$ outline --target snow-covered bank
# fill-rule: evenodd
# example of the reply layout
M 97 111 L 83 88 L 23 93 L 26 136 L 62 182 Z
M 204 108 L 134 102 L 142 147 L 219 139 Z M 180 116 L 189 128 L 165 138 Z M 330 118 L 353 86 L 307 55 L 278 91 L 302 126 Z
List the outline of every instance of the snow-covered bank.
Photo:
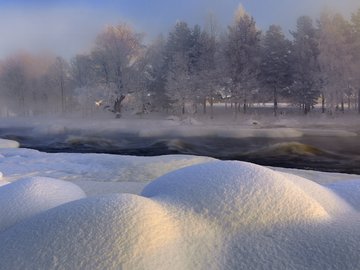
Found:
M 188 156 L 137 157 L 91 154 L 50 154 L 28 149 L 0 149 L 0 171 L 4 174 L 1 180 L 4 185 L 0 189 L 2 228 L 0 235 L 0 260 L 7 269 L 56 269 L 60 268 L 79 269 L 116 269 L 120 267 L 135 269 L 223 269 L 227 268 L 240 269 L 274 268 L 279 269 L 352 269 L 360 263 L 357 252 L 360 241 L 360 234 L 358 229 L 360 202 L 360 176 L 273 168 L 279 172 L 259 166 L 241 162 L 220 162 L 210 158 Z M 79 189 L 69 181 L 81 187 L 90 197 L 81 199 L 84 195 Z M 44 179 L 40 177 L 53 177 L 61 180 Z M 125 192 L 142 195 L 124 195 Z M 17 180 L 29 176 L 33 178 L 22 180 Z M 303 179 L 301 175 L 313 180 Z
M 17 148 L 19 147 L 19 143 L 13 140 L 0 139 L 0 148 Z
M 85 197 L 85 193 L 77 186 L 71 183 L 55 179 L 39 177 L 33 178 L 25 178 L 3 186 L 0 189 L 0 214 L 1 218 L 0 223 L 0 232 L 25 219 L 65 203 L 83 198 Z
M 188 164 L 175 171 L 176 157 L 169 155 L 156 163 L 147 158 L 150 167 L 138 166 L 138 172 L 154 169 L 160 177 L 146 186 L 140 195 L 120 194 L 110 194 L 90 197 L 66 203 L 33 216 L 11 226 L 0 234 L 0 262 L 4 269 L 211 269 L 356 269 L 360 262 L 358 254 L 360 239 L 359 223 L 360 195 L 352 190 L 355 186 L 359 187 L 360 179 L 353 179 L 347 189 L 346 175 L 338 175 L 329 186 L 321 185 L 307 179 L 284 172 L 278 172 L 264 167 L 243 162 L 226 162 L 209 159 L 195 160 L 198 165 L 190 165 L 191 157 L 186 157 Z M 25 154 L 30 158 L 21 160 L 21 166 L 28 164 L 28 168 L 40 161 L 50 160 L 58 154 L 48 154 L 22 149 L 12 150 L 1 150 L 3 157 L 0 161 L 1 169 L 14 168 L 3 173 L 5 178 L 11 172 L 13 182 L 17 176 L 28 173 L 14 163 L 5 161 Z M 74 160 L 82 155 L 61 155 L 62 160 L 70 159 L 74 165 L 65 167 L 69 176 L 73 169 L 74 177 L 68 177 L 67 181 L 85 179 Z M 119 161 L 123 157 L 107 156 L 108 168 L 125 165 Z M 172 164 L 168 174 L 155 168 L 167 160 Z M 91 161 L 94 156 L 86 160 L 89 171 L 96 171 Z M 37 166 L 37 175 L 49 173 L 42 164 L 43 172 Z M 345 199 L 350 193 L 352 199 L 350 204 Z M 133 156 L 131 164 L 136 164 L 138 158 Z M 3 189 L 14 184 L 8 184 L 0 188 L 0 196 Z M 106 156 L 96 155 L 99 161 Z M 117 162 L 110 163 L 111 157 Z M 12 207 L 6 203 L 4 207 Z
M 77 154 L 61 153 L 51 154 L 29 149 L 0 149 L 0 170 L 4 175 L 3 180 L 13 182 L 24 177 L 49 177 L 73 182 L 80 186 L 88 195 L 103 194 L 108 191 L 112 193 L 121 192 L 125 192 L 136 193 L 140 192 L 144 184 L 166 173 L 177 169 L 196 164 L 215 160 L 211 158 L 181 155 L 150 157 L 143 157 L 125 156 L 102 154 Z

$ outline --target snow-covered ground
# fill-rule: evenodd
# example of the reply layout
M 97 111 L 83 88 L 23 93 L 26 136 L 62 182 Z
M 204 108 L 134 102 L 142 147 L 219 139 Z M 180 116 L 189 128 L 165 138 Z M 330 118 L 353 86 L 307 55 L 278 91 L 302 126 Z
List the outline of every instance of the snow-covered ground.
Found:
M 244 162 L 220 161 L 206 157 L 184 156 L 136 157 L 97 154 L 51 154 L 28 149 L 16 148 L 16 142 L 4 145 L 15 147 L 0 149 L 0 246 L 0 269 L 357 269 L 360 264 L 360 214 L 360 176 L 264 167 Z
M 0 148 L 17 148 L 19 147 L 19 143 L 15 141 L 12 140 L 0 139 Z

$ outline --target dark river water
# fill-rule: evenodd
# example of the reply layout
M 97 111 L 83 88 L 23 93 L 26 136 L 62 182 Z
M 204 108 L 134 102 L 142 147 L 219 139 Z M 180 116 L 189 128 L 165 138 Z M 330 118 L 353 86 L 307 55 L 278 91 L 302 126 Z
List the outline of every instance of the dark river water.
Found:
M 30 129 L 10 128 L 0 130 L 0 138 L 17 140 L 22 147 L 35 149 L 46 152 L 93 153 L 105 153 L 123 155 L 152 156 L 172 154 L 183 154 L 208 156 L 224 160 L 236 160 L 247 161 L 262 165 L 290 168 L 309 169 L 321 171 L 338 172 L 360 174 L 360 136 L 347 137 L 331 136 L 304 136 L 297 138 L 243 138 L 239 139 L 215 137 L 173 137 L 169 138 L 155 137 L 147 138 L 139 137 L 133 134 L 115 133 L 85 135 L 81 132 L 69 131 L 58 134 L 34 134 Z

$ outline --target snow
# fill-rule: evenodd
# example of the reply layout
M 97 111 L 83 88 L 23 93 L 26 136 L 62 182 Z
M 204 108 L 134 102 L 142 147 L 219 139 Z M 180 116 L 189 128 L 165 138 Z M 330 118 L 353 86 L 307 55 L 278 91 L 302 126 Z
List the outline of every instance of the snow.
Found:
M 173 156 L 148 158 L 104 155 L 47 154 L 25 149 L 1 149 L 2 159 L 0 164 L 6 180 L 10 172 L 11 183 L 0 188 L 1 207 L 15 205 L 17 201 L 6 202 L 13 197 L 10 193 L 21 189 L 13 185 L 25 187 L 24 180 L 15 179 L 20 175 L 32 173 L 38 176 L 28 181 L 40 183 L 39 174 L 51 174 L 45 164 L 61 162 L 52 172 L 67 163 L 66 170 L 59 173 L 68 180 L 86 187 L 90 193 L 103 195 L 80 198 L 40 212 L 16 222 L 0 233 L 0 261 L 4 269 L 221 269 L 356 269 L 359 264 L 360 233 L 358 229 L 360 202 L 360 177 L 337 174 L 330 183 L 322 185 L 315 182 L 293 174 L 291 170 L 275 170 L 244 162 L 226 161 L 187 156 Z M 133 166 L 140 174 L 158 176 L 143 182 L 131 177 L 116 178 L 118 182 L 109 182 L 109 178 L 86 180 L 85 163 L 90 174 L 100 168 L 102 174 L 107 169 L 114 173 L 114 167 Z M 64 185 L 65 181 L 45 179 L 38 189 L 44 192 L 40 195 L 50 199 L 74 192 L 81 189 Z M 23 204 L 11 211 L 20 214 L 22 209 L 34 205 L 27 196 L 21 196 Z M 118 184 L 125 186 L 135 184 L 126 189 L 137 193 L 141 185 L 147 184 L 140 195 L 124 194 Z M 58 182 L 59 191 L 51 193 L 53 181 Z M 106 169 L 95 165 L 105 161 L 109 163 Z M 169 165 L 166 171 L 158 168 L 161 162 Z M 321 173 L 312 172 L 312 177 L 320 179 Z M 43 162 L 40 166 L 29 169 L 38 162 Z M 21 166 L 16 165 L 15 159 L 21 162 Z M 297 175 L 305 173 L 297 169 Z M 178 161 L 181 166 L 175 166 Z
M 18 142 L 11 140 L 4 139 L 0 139 L 0 148 L 18 148 L 20 146 Z M 1 155 L 0 157 L 1 159 Z
M 287 174 L 275 172 L 264 167 L 248 163 L 247 162 L 216 162 L 190 167 L 176 171 L 159 178 L 146 186 L 142 193 L 143 196 L 174 204 L 201 214 L 205 213 L 211 220 L 230 228 L 238 228 L 262 226 L 277 223 L 283 224 L 297 222 L 326 220 L 333 214 L 341 213 L 350 209 L 344 202 L 329 190 L 303 178 Z
M 0 173 L 0 187 L 9 183 L 10 182 L 8 182 L 3 179 L 3 175 L 1 171 Z
M 360 191 L 360 178 L 356 180 L 351 180 L 334 183 L 327 185 L 327 187 L 334 191 L 337 194 L 343 198 L 353 207 L 358 211 L 360 211 L 360 195 L 359 197 Z
M 146 157 L 123 156 L 104 154 L 84 154 L 62 153 L 51 154 L 29 149 L 0 149 L 0 154 L 4 156 L 0 161 L 0 169 L 9 181 L 14 181 L 20 176 L 34 176 L 51 177 L 68 181 L 86 181 L 110 183 L 113 182 L 147 182 L 156 178 L 170 171 L 191 165 L 205 162 L 215 160 L 211 158 L 181 155 Z
M 0 187 L 0 217 L 0 232 L 27 218 L 62 204 L 85 197 L 85 194 L 77 185 L 67 182 L 50 178 L 36 177 L 26 178 L 8 184 Z

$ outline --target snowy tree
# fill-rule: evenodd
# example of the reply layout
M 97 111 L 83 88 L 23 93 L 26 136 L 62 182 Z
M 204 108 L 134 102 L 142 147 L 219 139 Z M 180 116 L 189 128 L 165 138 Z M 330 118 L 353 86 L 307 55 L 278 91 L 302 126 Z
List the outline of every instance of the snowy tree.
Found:
M 345 90 L 348 90 L 350 83 L 351 52 L 350 48 L 351 44 L 350 39 L 350 24 L 339 14 L 334 14 L 327 12 L 323 12 L 319 21 L 319 47 L 320 51 L 319 60 L 322 74 L 322 78 L 324 85 L 322 95 L 322 111 L 325 111 L 324 105 L 326 100 L 330 107 L 329 109 L 333 112 L 340 102 L 341 105 L 341 110 L 344 111 L 344 97 L 347 93 L 348 97 L 352 94 Z
M 169 34 L 166 46 L 166 59 L 165 57 L 167 71 L 166 88 L 167 94 L 177 108 L 180 108 L 181 113 L 185 115 L 185 106 L 191 95 L 190 70 L 190 55 L 192 39 L 192 35 L 191 30 L 185 22 L 178 22 Z
M 28 113 L 26 100 L 27 90 L 27 76 L 24 64 L 19 58 L 15 57 L 11 57 L 6 60 L 6 62 L 2 64 L 1 76 L 1 80 L 4 93 L 2 94 L 10 99 L 7 99 L 13 101 L 13 106 L 14 111 L 20 113 L 20 115 L 24 116 Z
M 71 102 L 71 96 L 69 92 L 70 85 L 71 81 L 70 74 L 70 67 L 68 63 L 61 57 L 57 57 L 52 66 L 49 67 L 48 73 L 51 83 L 53 89 L 59 92 L 60 110 L 63 115 L 71 106 L 69 106 Z
M 166 89 L 169 96 L 177 107 L 181 108 L 181 112 L 185 114 L 185 104 L 192 105 L 192 112 L 196 114 L 198 104 L 202 103 L 204 108 L 204 112 L 206 112 L 206 103 L 208 98 L 211 106 L 211 117 L 213 117 L 213 102 L 217 85 L 218 74 L 217 72 L 216 57 L 217 47 L 215 33 L 210 33 L 201 29 L 197 24 L 191 30 L 186 23 L 180 22 L 175 25 L 174 31 L 170 32 L 165 51 L 165 65 L 167 72 Z
M 292 97 L 296 103 L 300 104 L 305 114 L 309 112 L 311 108 L 316 102 L 319 96 L 320 92 L 319 90 L 320 86 L 319 74 L 320 70 L 318 59 L 319 53 L 317 32 L 310 17 L 306 16 L 302 16 L 297 21 L 297 28 L 295 32 L 291 32 L 294 38 L 293 45 L 294 50 L 293 57 L 293 67 L 292 65 L 294 80 L 292 87 Z
M 201 37 L 201 56 L 199 62 L 200 69 L 198 74 L 198 78 L 201 90 L 200 96 L 202 97 L 203 101 L 203 110 L 206 114 L 206 101 L 208 98 L 210 105 L 210 118 L 213 118 L 214 116 L 213 106 L 215 97 L 218 93 L 218 90 L 221 86 L 221 74 L 219 62 L 219 52 L 217 48 L 218 44 L 217 38 L 214 33 L 203 31 Z
M 169 109 L 170 103 L 169 98 L 166 94 L 165 89 L 166 82 L 167 72 L 165 57 L 165 53 L 166 41 L 162 35 L 161 35 L 153 41 L 149 46 L 146 51 L 144 59 L 146 63 L 146 67 L 144 76 L 145 78 L 149 97 L 152 109 L 157 108 L 161 110 Z
M 277 116 L 278 104 L 278 96 L 285 92 L 292 82 L 290 66 L 292 49 L 290 41 L 286 39 L 280 26 L 275 25 L 271 25 L 266 33 L 263 41 L 262 52 L 261 51 L 262 58 L 260 68 L 260 76 L 259 76 L 264 88 L 272 92 L 274 107 L 274 115 Z
M 225 50 L 225 55 L 228 65 L 228 70 L 232 83 L 232 92 L 231 94 L 235 103 L 235 115 L 237 115 L 237 105 L 242 98 L 243 104 L 244 112 L 246 112 L 247 104 L 248 100 L 250 97 L 251 90 L 256 88 L 258 72 L 259 72 L 259 66 L 260 32 L 257 28 L 254 19 L 244 11 L 241 5 L 235 15 L 235 20 L 233 25 L 229 26 L 227 42 Z
M 104 32 L 98 35 L 95 48 L 92 52 L 92 58 L 94 62 L 96 74 L 100 83 L 105 84 L 109 92 L 109 99 L 113 104 L 113 110 L 119 118 L 121 114 L 121 104 L 126 94 L 135 90 L 130 87 L 132 87 L 132 75 L 134 64 L 138 60 L 142 50 L 142 35 L 135 33 L 132 28 L 125 24 L 119 24 L 121 25 L 107 27 Z
M 93 85 L 96 82 L 95 77 L 96 75 L 94 71 L 93 58 L 92 60 L 91 55 L 81 55 L 79 54 L 74 57 L 71 61 L 71 75 L 73 79 L 76 86 L 80 88 Z
M 353 40 L 353 45 L 351 50 L 352 58 L 352 67 L 351 71 L 353 79 L 353 83 L 354 85 L 357 89 L 357 105 L 359 115 L 360 113 L 360 81 L 359 77 L 360 63 L 360 9 L 359 9 L 353 14 L 352 15 L 351 20 L 351 24 Z

